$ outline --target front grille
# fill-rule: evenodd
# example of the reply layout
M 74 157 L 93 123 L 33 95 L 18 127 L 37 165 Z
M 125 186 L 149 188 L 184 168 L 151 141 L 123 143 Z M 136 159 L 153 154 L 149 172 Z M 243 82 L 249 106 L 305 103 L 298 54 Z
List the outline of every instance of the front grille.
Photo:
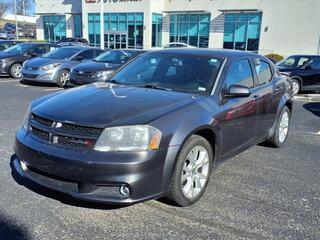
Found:
M 36 78 L 40 75 L 36 74 L 25 74 L 24 72 L 23 77 L 26 78 L 35 79 Z
M 99 128 L 84 126 L 68 123 L 63 123 L 51 120 L 40 116 L 35 114 L 31 114 L 30 123 L 30 131 L 31 135 L 37 139 L 56 146 L 61 147 L 72 149 L 81 150 L 89 150 L 93 148 L 97 140 L 103 129 Z
M 35 127 L 32 128 L 32 133 L 39 138 L 46 141 L 49 141 L 49 133 L 45 131 L 43 131 Z
M 77 70 L 74 71 L 75 75 L 80 76 L 85 76 L 83 77 L 90 76 L 93 74 L 90 72 L 85 72 L 81 71 L 81 72 Z

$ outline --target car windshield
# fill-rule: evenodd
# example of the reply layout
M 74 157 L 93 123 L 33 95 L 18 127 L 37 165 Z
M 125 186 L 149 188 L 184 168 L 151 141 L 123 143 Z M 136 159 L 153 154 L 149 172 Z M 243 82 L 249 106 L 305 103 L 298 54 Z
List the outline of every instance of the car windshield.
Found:
M 65 48 L 57 48 L 54 50 L 44 55 L 43 57 L 47 58 L 58 59 L 68 59 L 80 51 L 82 50 L 77 48 L 63 47 Z
M 276 64 L 278 66 L 290 68 L 300 67 L 304 65 L 309 62 L 312 58 L 305 56 L 292 56 L 283 60 Z
M 95 58 L 94 60 L 98 62 L 116 63 L 118 62 L 119 56 L 122 53 L 119 51 L 108 51 L 104 53 Z
M 107 81 L 109 81 L 121 84 L 133 85 L 141 87 L 149 87 L 167 90 L 199 94 L 210 94 L 223 60 L 218 58 L 207 56 L 190 55 L 182 54 L 154 53 L 151 53 L 142 55 L 134 60 L 110 79 Z
M 23 43 L 22 44 L 18 44 L 9 48 L 7 48 L 7 49 L 2 52 L 5 52 L 15 54 L 20 54 L 24 53 L 33 46 L 33 44 Z

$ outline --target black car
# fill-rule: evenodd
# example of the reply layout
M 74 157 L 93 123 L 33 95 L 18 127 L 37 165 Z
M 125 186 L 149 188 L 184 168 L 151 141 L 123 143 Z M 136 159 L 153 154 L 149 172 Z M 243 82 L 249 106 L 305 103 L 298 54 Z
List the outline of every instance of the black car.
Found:
M 122 203 L 132 203 L 166 196 L 181 206 L 187 206 L 197 201 L 205 191 L 214 165 L 237 154 L 262 141 L 267 141 L 278 147 L 282 146 L 287 139 L 293 102 L 289 83 L 286 77 L 279 74 L 272 63 L 264 57 L 257 54 L 247 52 L 190 48 L 166 50 L 151 52 L 141 55 L 122 68 L 107 81 L 44 96 L 32 102 L 26 114 L 21 127 L 17 132 L 14 146 L 16 157 L 12 164 L 19 174 L 45 187 L 69 194 L 76 198 L 99 202 Z
M 301 91 L 305 90 L 314 91 L 320 91 L 320 55 L 295 55 L 287 58 L 280 62 L 276 65 L 279 71 L 283 74 L 291 78 L 293 87 L 292 88 L 293 94 L 297 94 Z
M 72 68 L 70 75 L 70 82 L 75 85 L 87 84 L 99 81 L 104 81 L 116 70 L 132 59 L 143 53 L 147 51 L 139 50 L 110 50 L 99 56 L 92 61 L 86 62 L 87 63 L 82 63 Z
M 79 38 L 67 37 L 69 38 L 64 38 L 58 41 L 56 44 L 71 43 L 78 43 L 82 44 L 89 45 L 89 44 L 88 40 L 87 40 L 83 38 Z
M 22 66 L 25 61 L 35 57 L 41 56 L 56 47 L 54 45 L 46 43 L 39 43 L 27 42 L 25 43 L 21 43 L 6 49 L 0 52 L 0 74 L 5 75 L 9 75 L 14 78 L 22 78 Z
M 19 41 L 9 40 L 0 40 L 0 51 L 2 51 L 19 43 L 20 43 Z

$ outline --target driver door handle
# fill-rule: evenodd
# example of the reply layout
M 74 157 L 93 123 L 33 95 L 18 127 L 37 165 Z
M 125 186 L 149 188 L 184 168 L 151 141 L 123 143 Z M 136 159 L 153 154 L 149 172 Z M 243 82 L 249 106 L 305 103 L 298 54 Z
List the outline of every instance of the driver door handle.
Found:
M 258 100 L 260 97 L 260 95 L 254 95 L 252 99 L 253 100 Z

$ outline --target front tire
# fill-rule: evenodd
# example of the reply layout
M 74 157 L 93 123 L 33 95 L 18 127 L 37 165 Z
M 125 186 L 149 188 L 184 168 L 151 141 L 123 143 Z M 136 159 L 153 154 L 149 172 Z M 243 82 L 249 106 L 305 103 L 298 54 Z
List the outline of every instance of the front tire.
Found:
M 22 65 L 20 63 L 16 63 L 12 65 L 10 69 L 10 76 L 13 78 L 17 79 L 21 79 L 22 77 Z
M 297 95 L 300 91 L 301 89 L 301 85 L 299 81 L 300 80 L 294 79 L 292 79 L 292 93 L 293 95 Z
M 67 83 L 70 79 L 70 72 L 67 70 L 64 70 L 60 71 L 60 72 L 57 79 L 57 85 L 60 87 L 65 87 Z
M 286 106 L 284 106 L 279 116 L 277 123 L 276 128 L 271 138 L 268 139 L 267 142 L 271 143 L 273 146 L 278 148 L 282 146 L 285 142 L 287 139 L 289 131 L 291 115 L 291 113 L 288 107 Z
M 180 206 L 188 206 L 193 204 L 197 202 L 201 197 L 205 191 L 210 178 L 212 166 L 213 158 L 213 152 L 212 148 L 210 144 L 207 140 L 200 136 L 196 135 L 192 135 L 185 143 L 182 148 L 178 156 L 177 160 L 172 177 L 170 182 L 169 189 L 168 198 L 173 201 Z

